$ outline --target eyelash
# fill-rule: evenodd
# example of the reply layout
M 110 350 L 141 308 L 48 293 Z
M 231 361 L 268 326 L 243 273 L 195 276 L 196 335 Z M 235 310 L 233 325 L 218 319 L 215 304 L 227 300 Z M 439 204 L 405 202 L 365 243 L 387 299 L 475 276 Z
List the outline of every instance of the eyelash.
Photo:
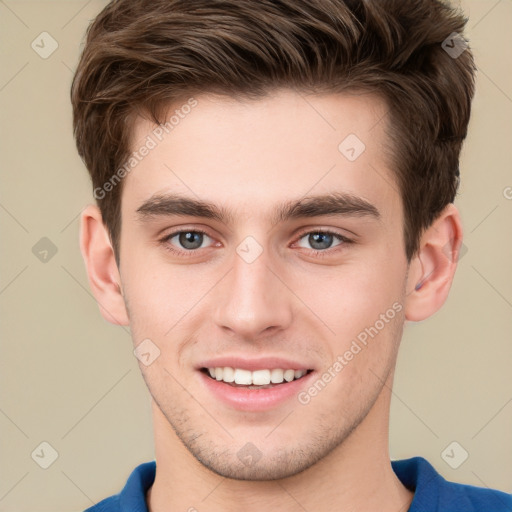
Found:
M 312 249 L 308 249 L 309 252 L 320 258 L 331 255 L 335 252 L 337 247 L 355 243 L 354 241 L 337 232 L 327 229 L 314 230 L 304 231 L 297 235 L 296 242 L 297 242 L 305 236 L 309 234 L 319 233 L 331 235 L 338 239 L 341 243 L 336 246 L 322 250 Z M 172 247 L 169 242 L 173 237 L 182 233 L 198 233 L 212 238 L 207 232 L 198 228 L 193 229 L 182 229 L 171 233 L 159 240 L 166 250 L 178 256 L 191 257 L 195 255 L 199 249 L 187 250 L 182 250 Z

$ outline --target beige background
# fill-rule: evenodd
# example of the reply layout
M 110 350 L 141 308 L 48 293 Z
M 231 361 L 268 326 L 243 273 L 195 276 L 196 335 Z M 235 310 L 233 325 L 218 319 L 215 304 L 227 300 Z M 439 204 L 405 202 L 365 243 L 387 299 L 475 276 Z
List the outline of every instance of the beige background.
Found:
M 149 398 L 134 356 L 129 332 L 104 322 L 90 293 L 78 245 L 78 216 L 83 206 L 93 200 L 89 179 L 75 149 L 72 137 L 69 89 L 85 28 L 106 2 L 102 1 L 0 1 L 1 66 L 0 71 L 0 103 L 3 115 L 0 130 L 1 181 L 0 210 L 2 256 L 0 266 L 1 344 L 0 371 L 0 512 L 80 511 L 107 496 L 119 492 L 135 465 L 154 458 Z M 468 31 L 479 69 L 474 113 L 462 161 L 462 186 L 456 203 L 462 213 L 467 250 L 461 261 L 450 297 L 443 310 L 427 321 L 407 326 L 399 359 L 392 408 L 390 444 L 393 459 L 423 455 L 448 479 L 512 492 L 512 275 L 512 200 L 505 198 L 507 187 L 512 187 L 512 0 L 467 0 L 460 3 L 470 19 Z M 47 60 L 40 57 L 30 45 L 45 30 L 58 42 L 58 48 Z M 58 459 L 44 470 L 30 456 L 44 440 L 58 452 Z M 51 240 L 58 252 L 43 263 L 31 252 L 34 245 L 44 236 Z M 459 458 L 463 447 L 470 455 L 456 471 L 440 455 L 453 440 L 458 443 L 453 456 Z

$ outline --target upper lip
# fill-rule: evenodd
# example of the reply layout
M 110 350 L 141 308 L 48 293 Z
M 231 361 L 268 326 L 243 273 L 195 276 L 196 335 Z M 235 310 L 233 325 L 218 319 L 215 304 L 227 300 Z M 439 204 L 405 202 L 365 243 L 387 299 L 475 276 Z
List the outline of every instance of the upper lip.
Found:
M 292 360 L 286 359 L 279 357 L 268 357 L 253 359 L 249 359 L 237 356 L 229 356 L 206 360 L 199 363 L 198 369 L 206 368 L 225 367 L 229 367 L 254 371 L 264 369 L 281 369 L 308 370 L 313 369 L 311 365 Z

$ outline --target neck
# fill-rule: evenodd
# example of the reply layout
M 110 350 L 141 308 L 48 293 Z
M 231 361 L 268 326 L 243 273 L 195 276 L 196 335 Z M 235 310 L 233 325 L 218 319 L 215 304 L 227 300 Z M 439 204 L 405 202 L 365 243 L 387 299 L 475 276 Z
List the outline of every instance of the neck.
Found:
M 148 511 L 153 512 L 163 512 L 169 510 L 224 512 L 258 512 L 272 508 L 284 512 L 311 510 L 318 512 L 353 511 L 407 512 L 414 495 L 403 486 L 392 470 L 388 449 L 388 431 L 390 390 L 386 385 L 368 415 L 349 436 L 328 455 L 300 473 L 283 479 L 270 481 L 244 481 L 225 478 L 214 473 L 194 458 L 176 435 L 156 404 L 152 402 L 155 434 L 155 448 L 157 468 L 154 484 L 147 493 Z

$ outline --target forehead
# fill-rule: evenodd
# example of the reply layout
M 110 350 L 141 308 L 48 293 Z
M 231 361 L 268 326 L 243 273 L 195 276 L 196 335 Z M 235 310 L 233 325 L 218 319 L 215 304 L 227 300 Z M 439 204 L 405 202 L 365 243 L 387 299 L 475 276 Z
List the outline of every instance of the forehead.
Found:
M 373 95 L 341 94 L 318 95 L 282 90 L 257 100 L 240 100 L 216 95 L 202 95 L 172 106 L 166 116 L 166 125 L 157 126 L 139 117 L 134 124 L 131 150 L 139 154 L 144 146 L 150 147 L 127 174 L 123 195 L 123 206 L 133 209 L 152 196 L 173 192 L 232 207 L 239 214 L 254 215 L 255 210 L 262 211 L 286 200 L 293 200 L 311 193 L 347 192 L 364 198 L 380 207 L 383 212 L 400 202 L 394 176 L 388 167 L 385 147 L 386 141 L 387 108 L 383 101 Z

